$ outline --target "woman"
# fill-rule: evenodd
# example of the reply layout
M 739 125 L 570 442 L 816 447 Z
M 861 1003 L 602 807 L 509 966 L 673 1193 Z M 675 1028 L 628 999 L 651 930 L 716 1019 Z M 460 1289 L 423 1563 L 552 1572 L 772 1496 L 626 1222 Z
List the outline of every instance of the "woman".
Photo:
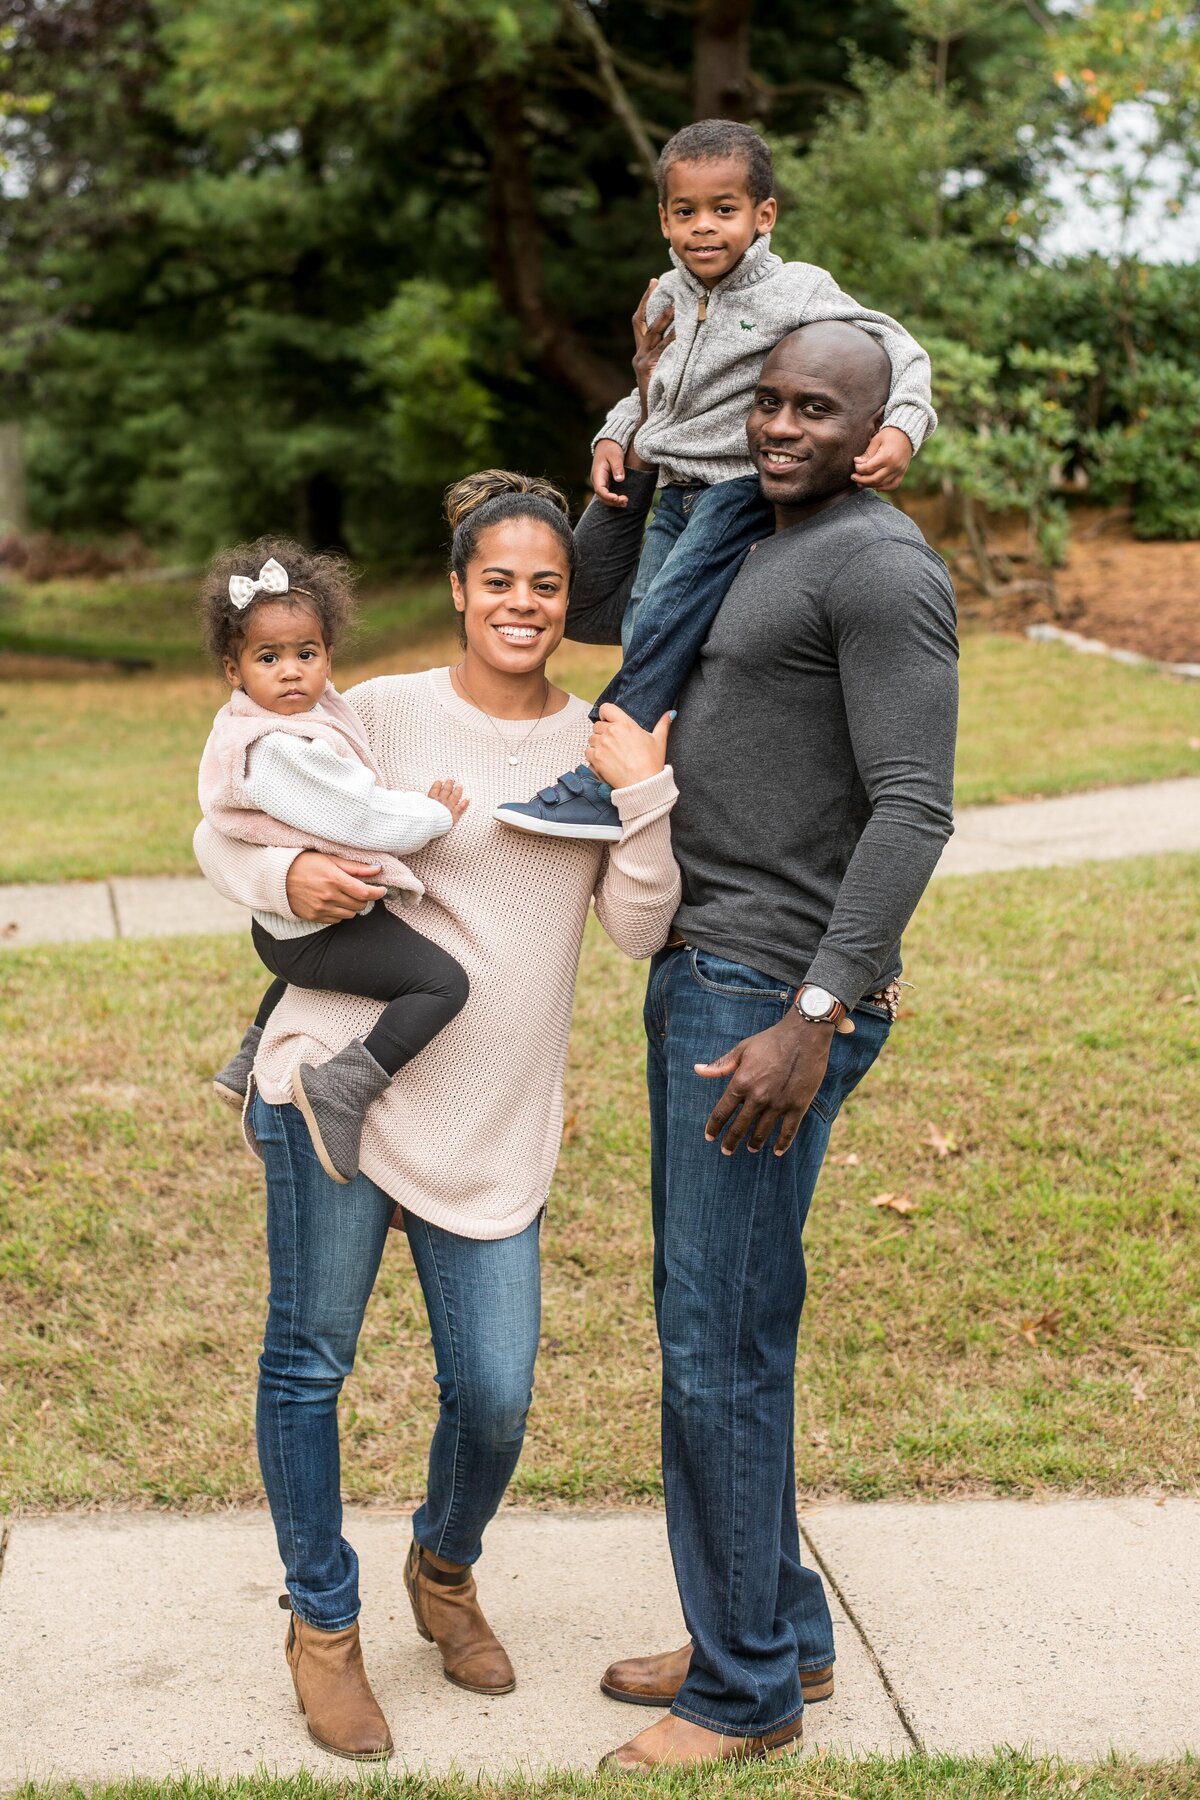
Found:
M 422 792 L 448 771 L 463 783 L 472 804 L 456 829 L 407 860 L 425 887 L 419 929 L 464 965 L 472 991 L 464 1009 L 373 1105 L 363 1136 L 360 1177 L 339 1187 L 322 1171 L 290 1087 L 298 1065 L 324 1061 L 371 1027 L 378 1005 L 357 997 L 288 989 L 258 1047 L 246 1132 L 266 1165 L 271 1287 L 258 1393 L 258 1451 L 288 1586 L 288 1660 L 310 1735 L 328 1751 L 360 1759 L 385 1759 L 393 1741 L 366 1677 L 358 1641 L 358 1559 L 342 1537 L 336 1408 L 395 1210 L 401 1208 L 433 1335 L 441 1406 L 404 1577 L 420 1633 L 438 1645 L 448 1679 L 487 1696 L 510 1691 L 516 1676 L 480 1609 L 471 1568 L 520 1456 L 540 1323 L 538 1232 L 560 1142 L 563 1073 L 580 947 L 590 901 L 611 938 L 632 957 L 647 957 L 663 944 L 680 895 L 667 824 L 676 791 L 665 757 L 666 721 L 651 735 L 620 714 L 591 730 L 586 704 L 549 684 L 543 668 L 562 639 L 575 552 L 563 498 L 547 484 L 495 471 L 458 484 L 447 499 L 453 535 L 451 586 L 465 650 L 458 667 L 372 680 L 348 693 L 388 785 Z M 221 892 L 246 905 L 325 924 L 353 916 L 381 893 L 367 871 L 323 855 L 238 844 L 201 825 L 195 842 L 200 863 Z M 613 793 L 625 828 L 619 844 L 545 842 L 493 821 L 493 807 L 551 781 L 584 752 Z

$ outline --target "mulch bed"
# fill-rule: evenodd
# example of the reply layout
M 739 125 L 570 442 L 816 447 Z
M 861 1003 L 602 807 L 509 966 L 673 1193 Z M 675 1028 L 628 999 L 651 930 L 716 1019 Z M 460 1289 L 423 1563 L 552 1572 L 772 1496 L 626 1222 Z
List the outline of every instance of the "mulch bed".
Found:
M 1085 506 L 1072 511 L 1072 535 L 1066 566 L 1056 573 L 1054 602 L 1040 594 L 1019 590 L 984 600 L 971 578 L 972 563 L 964 541 L 943 534 L 941 502 L 920 499 L 904 507 L 952 564 L 964 616 L 1003 630 L 1020 630 L 1035 622 L 1052 622 L 1121 649 L 1127 649 L 1165 662 L 1200 663 L 1200 541 L 1152 542 L 1135 540 L 1124 513 Z M 1007 549 L 1023 542 L 1023 529 L 1006 521 L 988 526 L 988 544 Z

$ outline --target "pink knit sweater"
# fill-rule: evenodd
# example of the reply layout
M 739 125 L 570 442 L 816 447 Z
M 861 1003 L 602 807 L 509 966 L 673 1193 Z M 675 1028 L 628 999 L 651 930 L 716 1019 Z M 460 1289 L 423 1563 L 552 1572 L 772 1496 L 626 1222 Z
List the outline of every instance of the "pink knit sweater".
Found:
M 490 720 L 455 694 L 447 669 L 370 680 L 344 696 L 364 723 L 368 741 L 388 785 L 423 791 L 440 775 L 463 781 L 472 805 L 455 829 L 408 858 L 426 893 L 411 923 L 463 963 L 472 987 L 465 1009 L 394 1081 L 368 1114 L 360 1160 L 363 1171 L 414 1214 L 464 1237 L 495 1240 L 524 1230 L 545 1203 L 556 1163 L 562 1127 L 562 1081 L 581 942 L 590 902 L 613 941 L 630 956 L 645 958 L 663 945 L 679 901 L 679 876 L 670 849 L 669 813 L 677 794 L 670 769 L 614 796 L 626 829 L 620 843 L 609 846 L 528 835 L 497 823 L 490 815 L 500 801 L 524 798 L 580 761 L 590 730 L 587 705 L 578 699 L 540 722 Z M 270 1104 L 290 1102 L 292 1073 L 301 1061 L 321 1062 L 370 1030 L 382 1009 L 366 998 L 290 988 L 271 1018 L 255 1065 L 259 1093 Z M 229 899 L 287 916 L 286 878 L 294 850 L 259 848 L 222 837 L 205 822 L 196 833 L 196 853 L 209 878 Z

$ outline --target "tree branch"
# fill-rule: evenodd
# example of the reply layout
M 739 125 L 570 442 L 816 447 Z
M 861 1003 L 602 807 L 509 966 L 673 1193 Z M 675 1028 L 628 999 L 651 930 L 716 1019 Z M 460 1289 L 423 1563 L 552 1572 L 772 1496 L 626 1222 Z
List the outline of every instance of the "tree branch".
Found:
M 644 123 L 633 104 L 618 72 L 611 49 L 586 0 L 563 0 L 563 9 L 574 29 L 586 44 L 594 56 L 605 95 L 614 114 L 625 128 L 633 144 L 639 162 L 652 185 L 656 180 L 657 153 Z

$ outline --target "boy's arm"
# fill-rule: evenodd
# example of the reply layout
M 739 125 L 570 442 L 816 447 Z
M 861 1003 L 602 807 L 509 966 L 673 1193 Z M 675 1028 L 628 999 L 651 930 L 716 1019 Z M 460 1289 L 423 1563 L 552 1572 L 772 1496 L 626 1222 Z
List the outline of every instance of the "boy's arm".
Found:
M 364 765 L 340 756 L 322 742 L 272 732 L 254 744 L 243 786 L 250 804 L 288 826 L 358 850 L 402 855 L 419 849 L 449 830 L 454 821 L 447 807 L 423 794 L 380 787 Z
M 892 377 L 888 408 L 882 425 L 904 431 L 915 452 L 938 425 L 931 397 L 931 371 L 928 355 L 902 325 L 888 315 L 863 306 L 839 288 L 833 277 L 826 270 L 815 270 L 816 279 L 806 295 L 797 325 L 824 320 L 841 320 L 860 327 L 878 340 L 885 350 L 891 363 Z

